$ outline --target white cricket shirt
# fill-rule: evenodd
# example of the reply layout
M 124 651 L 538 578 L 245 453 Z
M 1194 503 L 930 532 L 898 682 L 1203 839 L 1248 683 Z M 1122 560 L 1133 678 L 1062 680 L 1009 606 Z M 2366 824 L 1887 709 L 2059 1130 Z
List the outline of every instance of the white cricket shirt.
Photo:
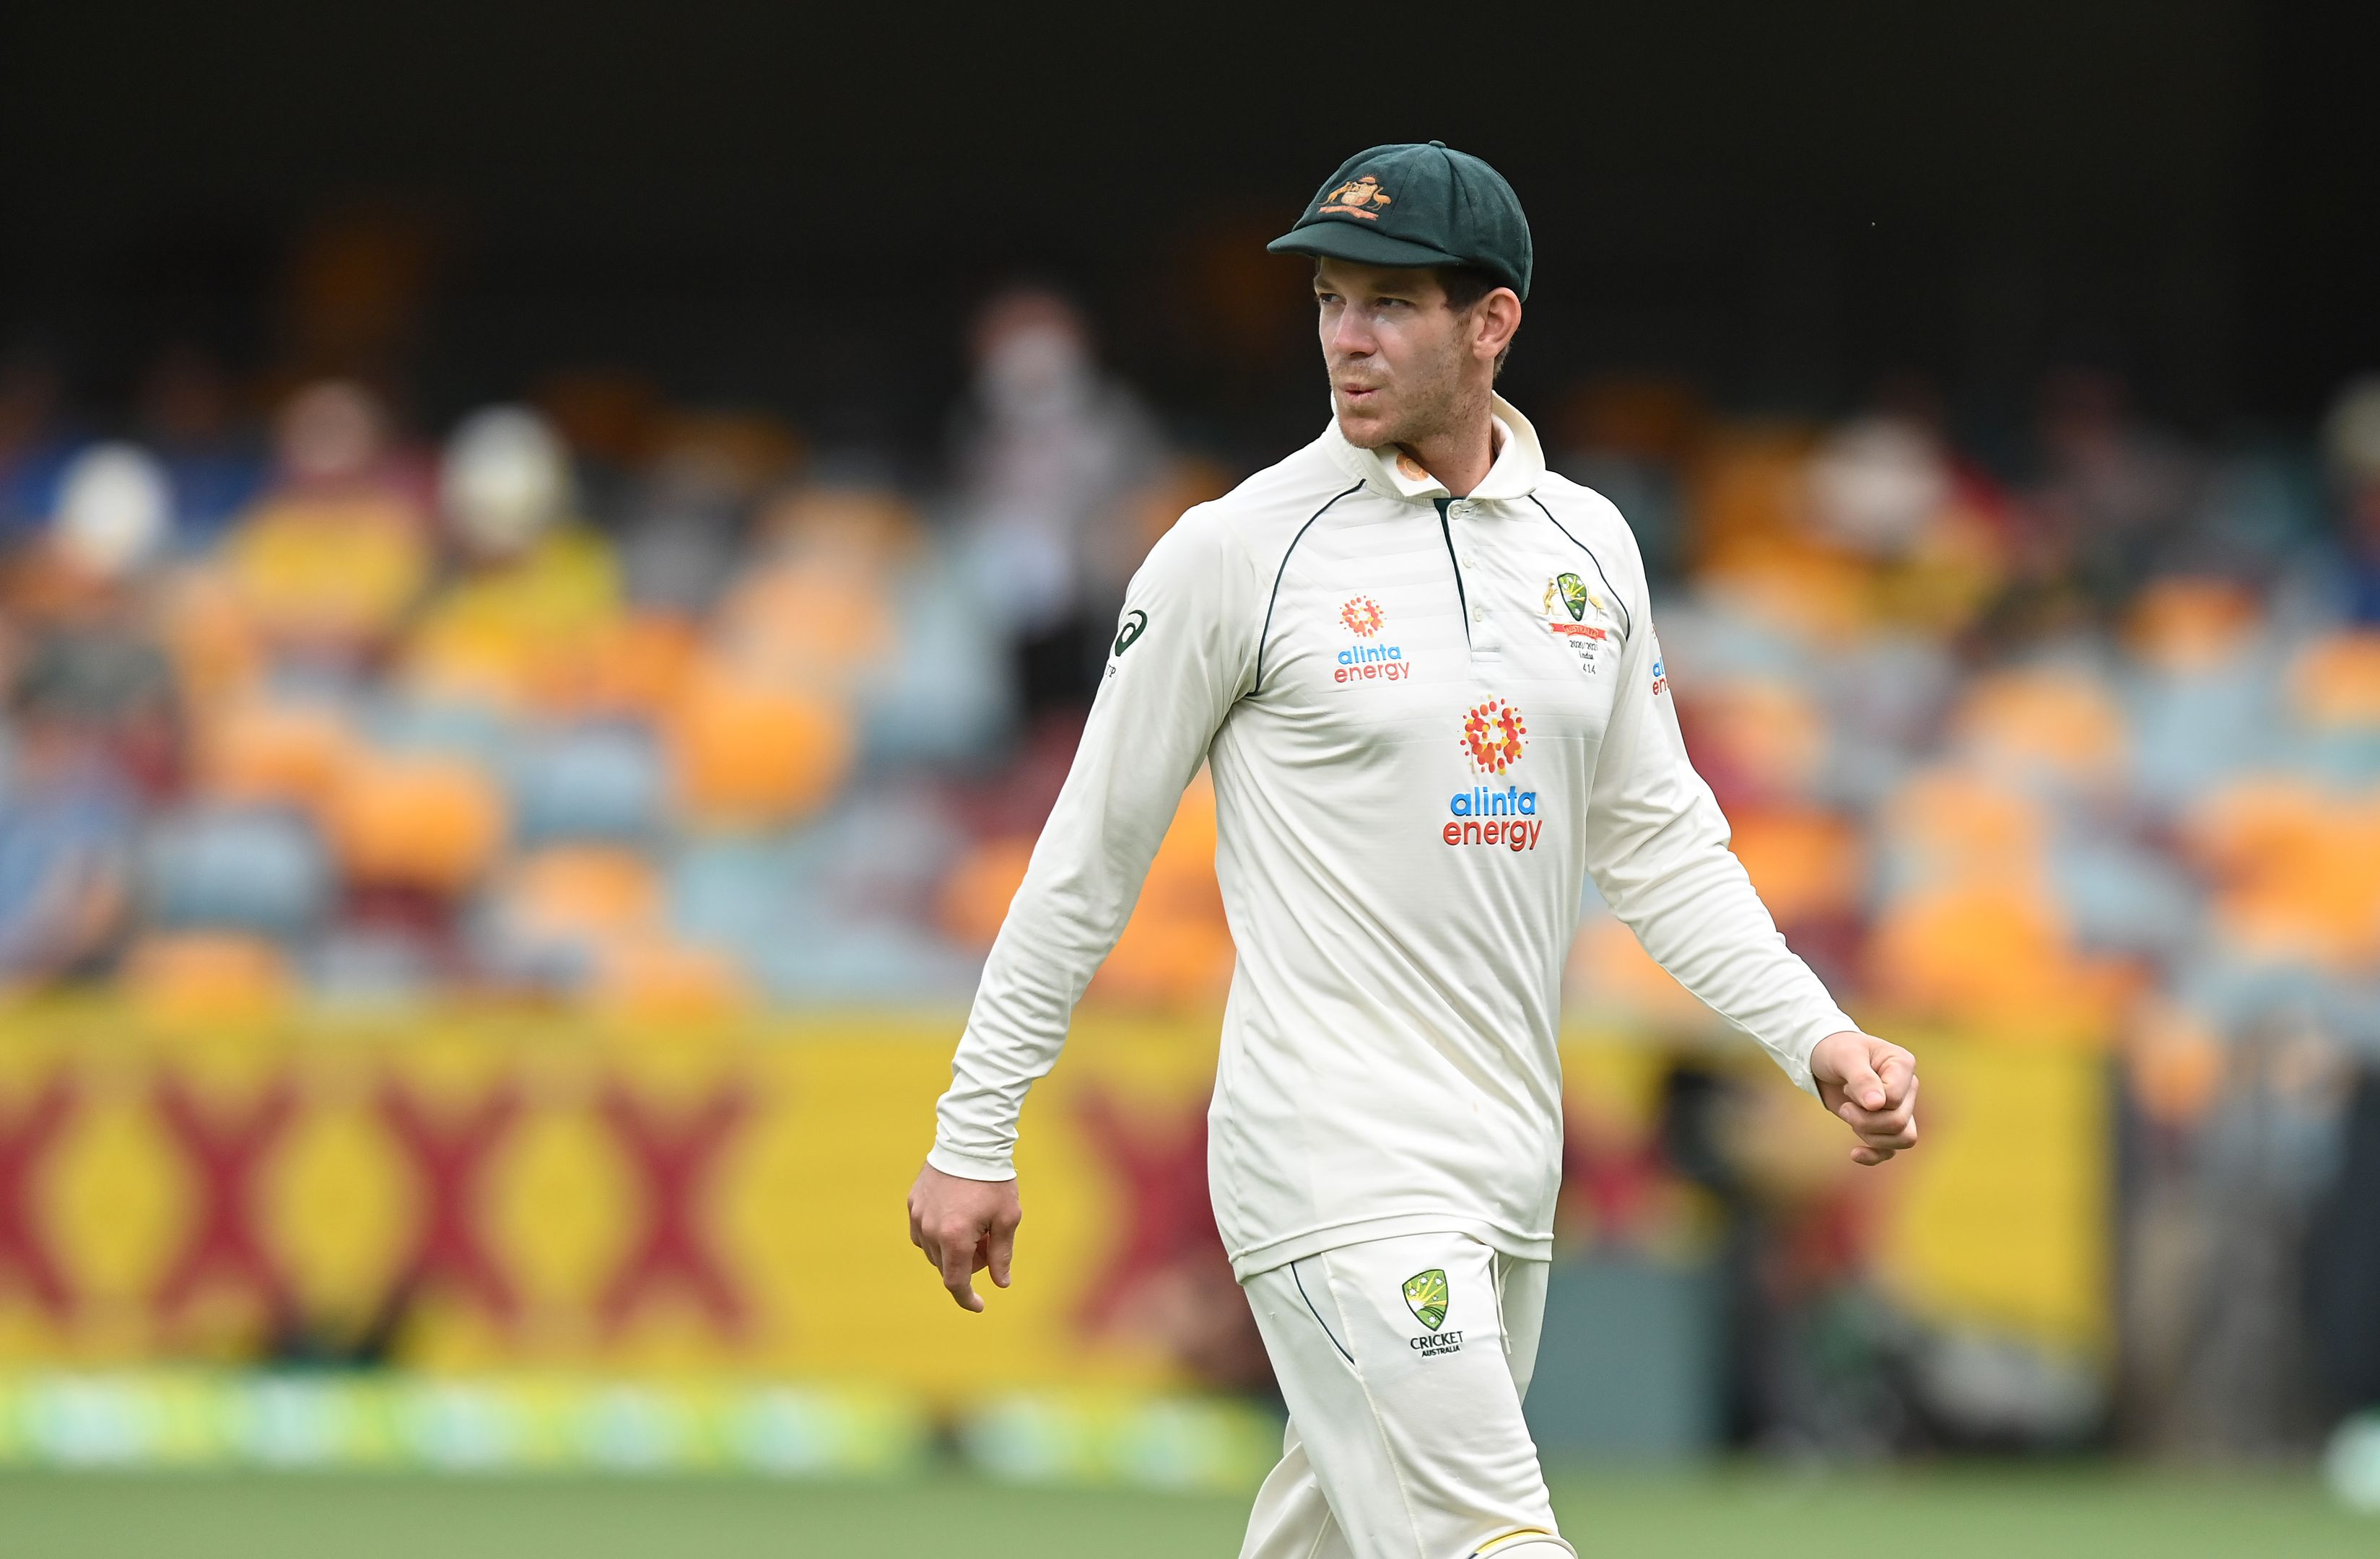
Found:
M 1725 816 L 1686 755 L 1665 676 L 1635 538 L 1608 500 L 1547 470 L 1533 428 L 1499 398 L 1500 453 L 1475 492 L 1457 500 L 1409 457 L 1355 448 L 1337 429 L 1178 521 L 1138 570 L 1077 754 L 990 954 L 956 1057 L 929 1163 L 956 1177 L 1006 1179 L 1024 1094 L 1057 1058 L 1076 999 L 1122 931 L 1186 784 L 1208 762 L 1217 799 L 1219 882 L 1237 950 L 1209 1118 L 1208 1176 L 1220 1233 L 1241 1277 L 1337 1246 L 1418 1231 L 1463 1231 L 1524 1259 L 1548 1255 L 1562 1133 L 1558 1034 L 1561 979 L 1587 875 L 1651 954 L 1688 989 L 1762 1045 L 1805 1091 L 1815 1043 L 1854 1024 L 1780 936 L 1732 852 Z

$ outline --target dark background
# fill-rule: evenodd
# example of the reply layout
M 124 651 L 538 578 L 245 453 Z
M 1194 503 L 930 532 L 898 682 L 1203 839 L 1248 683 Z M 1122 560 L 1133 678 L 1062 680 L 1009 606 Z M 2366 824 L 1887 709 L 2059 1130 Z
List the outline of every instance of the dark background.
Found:
M 965 313 L 990 287 L 1024 276 L 1059 281 L 1089 301 L 1115 359 L 1190 432 L 1232 447 L 1305 437 L 1322 414 L 1294 262 L 1260 253 L 1335 163 L 1366 143 L 1437 137 L 1488 157 L 1513 180 L 1537 236 L 1537 288 L 1510 381 L 1520 401 L 1602 370 L 1676 372 L 1737 408 L 1834 411 L 1857 405 L 1886 374 L 1923 374 L 1980 441 L 2023 421 L 2041 372 L 2071 362 L 2117 369 L 2153 412 L 2200 431 L 2310 417 L 2348 372 L 2380 362 L 2371 87 L 2376 9 L 2224 3 L 1614 6 L 1165 13 L 1166 25 L 1086 17 L 677 0 L 667 6 L 48 3 L 0 21 L 0 347 L 63 363 L 79 403 L 102 418 L 162 344 L 188 337 L 251 369 L 287 349 L 285 296 L 294 246 L 324 220 L 395 223 L 420 243 L 429 306 L 404 339 L 397 391 L 427 422 L 563 365 L 614 365 L 654 375 L 672 394 L 780 405 L 829 441 L 896 444 L 932 432 L 961 376 Z

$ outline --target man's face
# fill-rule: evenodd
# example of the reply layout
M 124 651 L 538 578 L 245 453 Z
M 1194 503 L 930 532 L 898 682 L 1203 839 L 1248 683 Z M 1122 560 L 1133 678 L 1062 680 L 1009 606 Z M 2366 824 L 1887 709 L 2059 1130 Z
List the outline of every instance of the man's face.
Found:
M 1466 400 L 1484 392 L 1468 381 L 1482 378 L 1471 349 L 1472 314 L 1450 309 L 1437 275 L 1427 269 L 1387 268 L 1328 258 L 1318 260 L 1314 280 L 1319 332 L 1340 429 L 1350 442 L 1367 449 L 1411 442 L 1455 423 Z

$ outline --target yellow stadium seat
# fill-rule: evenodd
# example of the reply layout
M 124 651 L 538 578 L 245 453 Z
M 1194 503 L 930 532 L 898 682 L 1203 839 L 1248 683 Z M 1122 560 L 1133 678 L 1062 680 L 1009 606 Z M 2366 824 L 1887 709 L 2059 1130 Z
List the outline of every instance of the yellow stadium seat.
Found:
M 305 496 L 272 501 L 242 521 L 226 544 L 226 564 L 248 610 L 269 640 L 288 647 L 353 652 L 379 643 L 390 634 L 428 581 L 431 559 L 423 517 L 394 498 L 376 493 L 347 496 Z

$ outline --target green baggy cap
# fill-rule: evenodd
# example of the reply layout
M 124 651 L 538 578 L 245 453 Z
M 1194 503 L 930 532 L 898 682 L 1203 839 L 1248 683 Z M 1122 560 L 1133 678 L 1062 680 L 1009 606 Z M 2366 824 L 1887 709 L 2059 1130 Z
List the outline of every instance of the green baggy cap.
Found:
M 1534 261 L 1529 230 L 1516 196 L 1506 180 L 1483 160 L 1435 141 L 1376 146 L 1348 160 L 1317 195 L 1292 231 L 1268 245 L 1269 251 L 1304 253 L 1389 267 L 1479 266 L 1526 299 Z

